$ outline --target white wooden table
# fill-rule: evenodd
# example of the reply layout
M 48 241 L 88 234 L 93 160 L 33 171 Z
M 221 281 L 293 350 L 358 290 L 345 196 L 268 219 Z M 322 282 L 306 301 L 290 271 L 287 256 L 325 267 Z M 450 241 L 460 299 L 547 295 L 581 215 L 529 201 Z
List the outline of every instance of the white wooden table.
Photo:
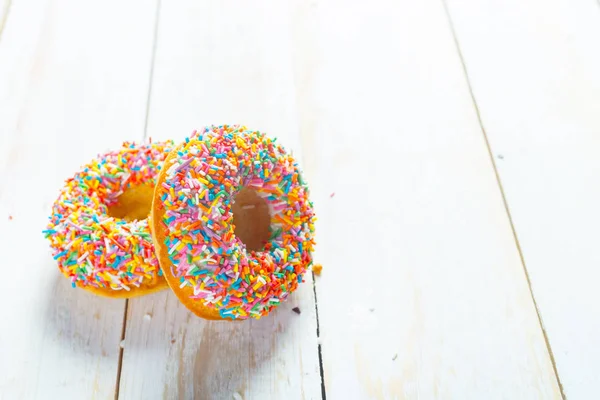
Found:
M 0 399 L 554 399 L 600 399 L 600 45 L 600 3 L 595 0 L 296 0 L 292 1 L 174 0 L 0 0 L 0 272 Z M 310 183 L 318 216 L 316 261 L 324 266 L 321 277 L 310 277 L 286 304 L 266 319 L 241 323 L 206 322 L 193 316 L 167 291 L 130 301 L 103 299 L 73 288 L 58 272 L 41 231 L 64 179 L 98 153 L 119 146 L 122 140 L 182 139 L 197 127 L 234 122 L 269 132 L 294 151 Z

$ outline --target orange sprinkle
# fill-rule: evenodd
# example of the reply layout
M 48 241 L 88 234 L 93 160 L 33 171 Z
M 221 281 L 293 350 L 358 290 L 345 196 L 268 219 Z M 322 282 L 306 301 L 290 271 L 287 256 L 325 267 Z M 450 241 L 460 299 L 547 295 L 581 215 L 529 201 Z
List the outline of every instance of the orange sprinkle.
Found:
M 312 270 L 315 275 L 320 276 L 323 268 L 321 264 L 315 264 L 314 266 L 313 264 Z

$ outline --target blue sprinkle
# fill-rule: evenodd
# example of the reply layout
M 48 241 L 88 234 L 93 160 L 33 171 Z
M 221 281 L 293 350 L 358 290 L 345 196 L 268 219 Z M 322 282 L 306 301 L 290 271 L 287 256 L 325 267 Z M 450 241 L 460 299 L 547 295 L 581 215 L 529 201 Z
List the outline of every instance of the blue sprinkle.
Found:
M 54 256 L 54 260 L 56 260 L 61 257 L 67 254 L 67 250 L 63 251 Z

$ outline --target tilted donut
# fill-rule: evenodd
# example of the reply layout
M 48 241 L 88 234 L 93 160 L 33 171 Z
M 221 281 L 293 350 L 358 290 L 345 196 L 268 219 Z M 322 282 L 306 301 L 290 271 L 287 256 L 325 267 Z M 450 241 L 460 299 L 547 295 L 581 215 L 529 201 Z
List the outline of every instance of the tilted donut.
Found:
M 314 224 L 315 218 L 307 187 L 293 158 L 284 149 L 262 133 L 247 130 L 244 126 L 210 126 L 194 134 L 170 153 L 160 174 L 155 191 L 151 216 L 151 226 L 159 262 L 167 281 L 182 303 L 199 316 L 208 319 L 236 319 L 259 318 L 267 314 L 288 297 L 297 287 L 307 269 L 312 263 Z M 255 244 L 257 239 L 240 230 L 234 225 L 235 209 L 259 208 L 265 204 L 267 214 L 266 243 Z M 258 250 L 250 250 L 240 238 L 244 234 L 247 238 L 246 243 L 254 241 L 252 247 L 263 247 Z M 259 222 L 250 218 L 250 224 Z
M 107 153 L 93 160 L 67 181 L 53 207 L 48 227 L 44 232 L 54 251 L 53 255 L 63 274 L 71 280 L 73 287 L 81 287 L 96 294 L 112 297 L 132 297 L 153 292 L 167 287 L 156 257 L 147 218 L 149 214 L 156 178 L 169 152 L 173 146 L 173 142 L 138 145 L 126 142 L 120 150 Z

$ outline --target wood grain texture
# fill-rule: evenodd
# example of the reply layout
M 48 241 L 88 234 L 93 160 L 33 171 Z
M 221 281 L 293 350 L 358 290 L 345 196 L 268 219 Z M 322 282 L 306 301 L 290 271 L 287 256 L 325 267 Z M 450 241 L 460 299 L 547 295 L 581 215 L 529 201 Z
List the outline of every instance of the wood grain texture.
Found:
M 328 399 L 557 399 L 561 396 L 483 136 L 479 126 L 442 4 L 438 1 L 407 2 L 403 1 L 304 1 L 295 8 L 296 71 L 305 164 L 320 219 L 317 226 L 318 258 L 323 264 L 322 276 L 316 282 L 325 382 Z
M 240 123 L 276 136 L 281 143 L 301 158 L 294 82 L 289 15 L 285 2 L 256 2 L 179 0 L 162 3 L 161 7 L 148 127 L 148 135 L 154 139 L 172 138 L 179 141 L 196 129 L 208 124 Z M 312 281 L 309 273 L 306 281 L 290 299 L 273 314 L 258 321 L 232 322 L 222 321 L 208 322 L 194 316 L 169 292 L 130 301 L 120 388 L 120 398 L 234 399 L 236 394 L 245 399 L 320 399 L 321 391 L 317 346 L 317 329 Z M 301 308 L 300 316 L 292 311 L 293 306 Z
M 123 139 L 142 139 L 146 103 L 155 3 L 146 1 L 120 2 L 111 0 L 93 4 L 74 1 L 38 1 L 14 0 L 0 44 L 0 249 L 3 278 L 0 282 L 0 295 L 3 305 L 0 309 L 0 399 L 85 399 L 114 397 L 122 323 L 124 315 L 124 302 L 96 297 L 82 290 L 72 289 L 68 281 L 60 274 L 41 231 L 45 229 L 51 207 L 65 179 L 72 175 L 79 166 L 104 150 L 119 147 Z
M 530 277 L 533 290 L 555 359 L 566 397 L 570 400 L 600 398 L 600 348 L 597 341 L 600 336 L 600 294 L 597 288 L 600 277 L 600 253 L 598 249 L 600 218 L 600 187 L 597 183 L 600 172 L 600 9 L 596 2 L 559 0 L 522 2 L 517 0 L 476 2 L 449 0 L 448 4 L 474 93 L 496 162 Z

